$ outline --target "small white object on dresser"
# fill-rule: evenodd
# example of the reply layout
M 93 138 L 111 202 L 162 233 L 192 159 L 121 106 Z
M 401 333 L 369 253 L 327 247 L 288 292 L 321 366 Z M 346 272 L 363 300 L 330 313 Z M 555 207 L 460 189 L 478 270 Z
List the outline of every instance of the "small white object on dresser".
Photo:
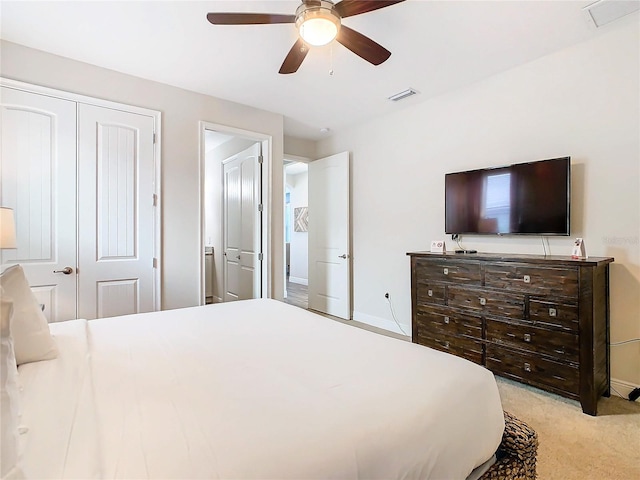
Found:
M 584 243 L 583 238 L 576 238 L 574 244 L 571 255 L 572 258 L 577 259 L 586 259 L 587 257 Z
M 446 249 L 445 242 L 442 240 L 433 240 L 432 239 L 431 244 L 430 252 L 435 253 L 446 253 Z

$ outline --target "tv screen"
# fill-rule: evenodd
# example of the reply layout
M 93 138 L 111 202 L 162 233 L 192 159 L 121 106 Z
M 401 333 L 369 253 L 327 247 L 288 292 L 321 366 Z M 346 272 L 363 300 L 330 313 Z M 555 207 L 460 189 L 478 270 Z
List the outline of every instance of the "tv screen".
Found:
M 507 166 L 445 174 L 445 230 L 447 234 L 570 235 L 570 156 Z

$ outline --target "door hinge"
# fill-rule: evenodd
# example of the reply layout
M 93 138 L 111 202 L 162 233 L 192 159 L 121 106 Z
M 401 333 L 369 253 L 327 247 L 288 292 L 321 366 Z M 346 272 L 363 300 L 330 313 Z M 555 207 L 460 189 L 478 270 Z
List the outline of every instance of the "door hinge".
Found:
M 263 204 L 259 204 L 258 206 L 258 210 L 259 212 L 263 212 Z
M 157 258 L 154 257 L 152 262 L 153 266 L 153 268 L 157 268 L 158 264 Z
M 258 163 L 261 164 L 263 163 L 263 159 L 264 159 L 263 155 L 259 155 L 258 158 Z
M 263 261 L 263 253 L 259 253 L 258 256 L 259 261 Z
M 153 194 L 153 206 L 157 206 L 157 198 L 158 200 L 157 194 Z

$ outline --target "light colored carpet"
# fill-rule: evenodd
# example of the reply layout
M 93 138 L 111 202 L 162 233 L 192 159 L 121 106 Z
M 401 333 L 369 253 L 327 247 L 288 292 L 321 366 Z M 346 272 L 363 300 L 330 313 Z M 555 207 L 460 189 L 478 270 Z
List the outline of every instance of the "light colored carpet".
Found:
M 598 404 L 598 417 L 593 417 L 582 413 L 579 403 L 498 377 L 497 379 L 504 409 L 528 424 L 538 433 L 539 443 L 537 471 L 539 480 L 555 479 L 570 480 L 615 480 L 640 479 L 640 403 L 628 401 L 616 396 L 601 399 Z
M 537 468 L 538 480 L 640 480 L 640 402 L 632 402 L 613 395 L 609 398 L 601 398 L 598 404 L 598 417 L 583 414 L 579 403 L 544 391 L 502 378 L 496 377 L 504 409 L 531 426 L 538 433 L 539 443 Z M 357 322 L 326 316 L 332 319 L 381 334 L 411 342 L 410 338 Z

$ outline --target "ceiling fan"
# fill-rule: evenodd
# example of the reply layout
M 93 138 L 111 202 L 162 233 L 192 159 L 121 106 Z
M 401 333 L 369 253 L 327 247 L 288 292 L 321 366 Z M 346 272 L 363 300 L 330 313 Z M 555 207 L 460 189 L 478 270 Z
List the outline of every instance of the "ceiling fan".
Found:
M 373 40 L 342 24 L 342 19 L 348 17 L 365 13 L 403 2 L 404 0 L 383 1 L 379 0 L 343 0 L 336 4 L 327 0 L 302 0 L 302 4 L 297 9 L 295 15 L 256 13 L 207 13 L 207 20 L 215 25 L 295 24 L 299 32 L 300 37 L 295 43 L 286 57 L 279 71 L 280 74 L 286 74 L 295 73 L 302 63 L 308 52 L 308 45 L 317 46 L 325 45 L 335 39 L 354 53 L 374 65 L 379 65 L 388 59 L 391 53 Z

